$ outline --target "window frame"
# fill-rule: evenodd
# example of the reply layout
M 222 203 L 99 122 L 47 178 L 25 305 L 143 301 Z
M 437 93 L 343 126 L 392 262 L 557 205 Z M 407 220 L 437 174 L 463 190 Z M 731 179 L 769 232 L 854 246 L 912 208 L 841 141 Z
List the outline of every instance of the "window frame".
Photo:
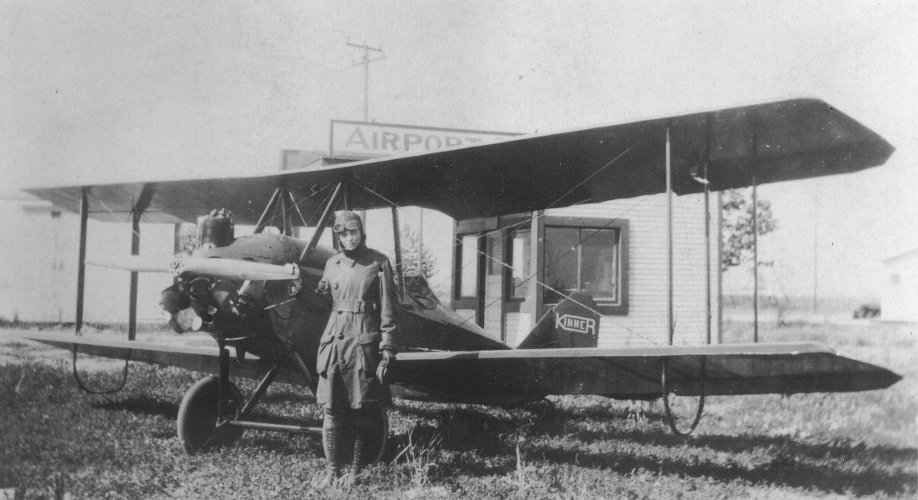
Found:
M 484 297 L 486 277 L 485 272 L 485 259 L 481 256 L 486 250 L 486 234 L 496 228 L 496 223 L 485 219 L 474 219 L 472 220 L 454 222 L 453 233 L 456 239 L 453 248 L 453 279 L 452 302 L 451 306 L 453 310 L 466 309 L 475 311 L 475 323 L 479 326 L 483 326 L 484 318 Z M 478 239 L 475 267 L 470 266 L 470 269 L 462 269 L 461 249 L 463 236 L 474 236 Z M 476 274 L 477 291 L 475 296 L 462 296 L 461 280 L 464 272 L 468 272 L 473 270 Z
M 547 248 L 548 232 L 550 228 L 573 228 L 579 231 L 588 230 L 617 230 L 619 234 L 617 249 L 619 276 L 618 291 L 618 298 L 616 302 L 603 301 L 594 297 L 597 307 L 597 311 L 604 315 L 614 315 L 618 316 L 627 315 L 629 311 L 628 290 L 628 283 L 629 225 L 627 219 L 612 219 L 588 217 L 553 216 L 545 216 L 544 224 L 541 237 L 544 241 L 541 245 L 540 251 L 542 263 L 539 273 L 542 280 L 546 278 L 545 259 L 545 252 Z M 583 267 L 582 256 L 582 244 L 577 249 L 577 263 L 578 285 L 582 285 L 580 276 Z M 546 309 L 555 303 L 544 302 L 545 292 L 541 291 L 543 306 Z M 593 296 L 585 290 L 581 292 Z
M 456 300 L 463 300 L 476 299 L 480 296 L 482 285 L 481 260 L 478 253 L 484 250 L 482 247 L 485 239 L 481 233 L 477 231 L 471 231 L 457 234 L 456 254 L 454 274 L 455 278 L 453 298 Z M 467 236 L 476 238 L 476 252 L 474 256 L 474 265 L 469 266 L 469 269 L 463 269 L 463 258 L 464 240 Z M 475 295 L 462 295 L 462 283 L 463 279 L 467 273 L 472 273 L 475 277 Z
M 504 270 L 504 276 L 503 283 L 505 302 L 517 304 L 522 303 L 532 298 L 529 294 L 524 297 L 515 297 L 513 293 L 514 289 L 513 284 L 513 275 L 512 262 L 515 255 L 513 248 L 513 239 L 512 235 L 520 231 L 524 231 L 529 233 L 529 245 L 531 251 L 533 243 L 533 233 L 531 227 L 525 226 L 505 229 L 503 234 L 504 244 L 504 252 L 505 260 L 511 267 Z M 529 265 L 529 272 L 531 276 L 535 271 L 535 263 L 530 260 Z

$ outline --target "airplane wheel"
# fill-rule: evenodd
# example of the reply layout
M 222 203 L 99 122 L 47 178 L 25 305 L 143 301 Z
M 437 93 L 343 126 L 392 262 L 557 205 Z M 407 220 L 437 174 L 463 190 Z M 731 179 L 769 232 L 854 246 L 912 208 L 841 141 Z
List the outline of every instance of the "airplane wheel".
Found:
M 224 400 L 219 403 L 219 378 L 210 376 L 196 382 L 186 393 L 181 403 L 177 418 L 178 436 L 186 453 L 193 454 L 215 447 L 231 445 L 241 437 L 243 431 L 242 427 L 225 426 L 217 428 L 218 404 L 223 404 L 220 414 L 224 417 L 238 417 L 243 401 L 240 391 L 232 382 L 226 382 L 229 394 L 224 394 Z
M 364 448 L 360 463 L 369 464 L 374 464 L 380 461 L 383 457 L 388 439 L 388 418 L 386 409 L 381 406 L 375 416 L 374 423 L 374 431 L 369 445 Z

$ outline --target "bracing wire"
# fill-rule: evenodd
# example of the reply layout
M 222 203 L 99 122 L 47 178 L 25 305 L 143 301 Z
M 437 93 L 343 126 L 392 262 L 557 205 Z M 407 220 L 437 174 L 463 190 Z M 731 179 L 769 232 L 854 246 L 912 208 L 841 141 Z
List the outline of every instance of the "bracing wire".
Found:
M 115 217 L 118 217 L 118 214 L 104 203 L 104 201 L 94 195 L 90 189 L 88 194 L 101 206 L 110 214 Z M 139 237 L 139 234 L 132 229 L 132 234 L 133 234 Z
M 630 152 L 633 148 L 638 146 L 642 141 L 640 141 L 627 148 L 618 155 L 574 186 L 551 203 L 545 208 L 552 208 L 569 194 L 585 183 L 616 162 L 625 155 Z
M 550 204 L 549 209 L 555 205 L 577 188 L 616 162 L 636 146 L 635 144 L 624 151 L 585 178 Z M 534 280 L 536 274 L 532 273 L 522 281 L 525 282 L 533 279 L 538 285 L 574 302 L 596 314 L 602 315 L 601 313 L 571 298 L 571 296 L 553 288 L 547 284 L 538 280 Z M 531 216 L 521 221 L 478 236 L 483 237 L 511 228 L 530 223 L 535 219 Z M 363 189 L 384 201 L 397 208 L 402 208 L 399 204 L 370 188 L 361 184 L 357 184 Z M 549 266 L 565 256 L 570 252 L 581 246 L 598 233 L 589 236 L 567 251 L 557 256 L 548 264 Z M 600 228 L 606 228 L 619 221 L 621 216 L 625 215 L 644 202 L 640 200 L 627 209 L 619 216 Z M 512 270 L 512 266 L 477 249 L 476 252 L 504 267 Z M 623 327 L 630 333 L 652 344 L 660 344 L 628 327 Z M 499 296 L 484 306 L 489 306 L 500 300 Z M 462 324 L 469 322 L 473 318 L 466 318 Z M 452 273 L 453 279 L 459 271 Z M 537 217 L 545 217 L 544 213 Z M 459 241 L 457 237 L 453 244 Z
M 521 281 L 525 282 L 531 279 L 538 285 L 550 291 L 555 293 L 593 313 L 602 316 L 602 313 L 573 298 L 573 294 L 568 295 L 535 278 L 534 273 Z M 477 252 L 486 258 L 502 266 L 512 270 L 513 268 L 507 263 L 488 255 L 484 252 L 478 250 Z M 627 327 L 623 327 L 629 332 L 653 344 L 660 344 L 651 339 Z M 500 296 L 485 305 L 486 308 L 502 299 Z M 463 323 L 467 322 L 472 318 L 467 318 Z M 582 241 L 578 246 L 583 245 Z M 568 249 L 568 252 L 573 251 Z
M 286 193 L 292 204 L 296 212 L 305 227 L 307 223 L 298 205 L 298 204 L 291 191 L 287 190 Z

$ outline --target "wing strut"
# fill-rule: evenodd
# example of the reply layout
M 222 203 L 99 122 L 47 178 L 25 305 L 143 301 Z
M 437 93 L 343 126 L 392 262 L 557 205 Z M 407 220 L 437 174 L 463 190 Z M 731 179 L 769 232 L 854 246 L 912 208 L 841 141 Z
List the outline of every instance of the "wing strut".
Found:
M 284 189 L 282 185 L 278 185 L 275 189 L 270 198 L 256 224 L 256 228 L 254 229 L 254 233 L 259 233 L 263 231 L 268 221 L 267 216 L 273 207 L 274 208 L 281 198 L 281 193 Z
M 81 331 L 83 322 L 84 302 L 86 245 L 88 221 L 89 209 L 88 199 L 89 187 L 83 187 L 81 191 L 80 220 L 80 230 L 77 285 L 75 332 L 78 335 Z
M 398 214 L 398 207 L 395 205 L 391 205 L 391 215 L 393 227 L 393 231 L 395 260 L 395 264 L 398 280 L 399 278 L 399 289 L 402 296 L 405 296 L 404 264 L 402 258 L 400 236 L 400 226 Z
M 758 149 L 758 120 L 755 119 L 755 111 L 751 112 L 752 118 L 751 151 L 750 155 L 751 159 L 750 165 L 752 170 L 752 228 L 753 250 L 753 297 L 754 319 L 754 331 L 753 342 L 757 344 L 759 335 L 758 328 L 759 324 L 758 317 L 758 246 L 757 235 L 758 231 L 757 216 L 757 197 L 756 160 Z
M 292 213 L 288 206 L 289 193 L 285 185 L 282 185 L 279 195 L 279 201 L 283 226 L 282 233 L 286 236 L 292 236 Z
M 708 180 L 708 168 L 710 159 L 712 118 L 709 113 L 706 117 L 706 144 L 702 160 L 703 164 L 704 187 L 705 223 L 705 269 L 706 295 L 705 299 L 706 311 L 706 343 L 710 345 L 712 340 L 711 336 L 712 330 L 711 276 L 711 241 L 710 184 Z M 718 258 L 718 266 L 720 265 Z
M 316 225 L 315 231 L 308 245 L 303 250 L 300 256 L 299 262 L 304 262 L 307 257 L 313 252 L 317 245 L 334 212 L 343 188 L 343 181 L 339 181 L 336 186 L 334 191 L 328 201 L 319 220 Z
M 140 239 L 140 219 L 142 215 L 149 206 L 155 191 L 155 185 L 148 183 L 143 186 L 141 193 L 131 211 L 132 219 L 132 230 L 131 253 L 133 256 L 139 255 Z M 137 310 L 138 288 L 138 275 L 137 271 L 131 271 L 130 276 L 129 322 L 128 340 L 136 340 Z
M 673 216 L 672 207 L 673 203 L 672 182 L 671 145 L 670 135 L 671 129 L 668 125 L 666 131 L 665 154 L 667 210 L 666 224 L 667 229 L 667 327 L 669 345 L 673 344 L 674 331 L 673 286 Z
M 254 232 L 258 233 L 262 232 L 265 228 L 276 216 L 279 208 L 282 221 L 282 234 L 289 236 L 293 236 L 294 220 L 294 209 L 306 225 L 306 223 L 292 194 L 285 183 L 280 183 L 276 187 L 257 222 Z M 275 215 L 269 219 L 267 214 L 273 210 Z
M 697 182 L 703 185 L 704 201 L 705 261 L 705 281 L 706 343 L 711 345 L 712 335 L 711 273 L 711 261 L 710 184 L 708 178 L 708 172 L 711 144 L 711 117 L 709 114 L 706 118 L 706 126 L 707 130 L 704 149 L 699 161 L 703 167 L 702 177 L 697 177 L 697 166 L 690 171 L 691 177 Z M 667 232 L 667 313 L 669 332 L 669 345 L 673 344 L 675 327 L 674 318 L 673 289 L 674 285 L 673 238 L 672 190 L 671 131 L 671 127 L 666 128 L 666 145 L 665 152 L 667 187 L 667 216 L 666 220 Z M 752 156 L 754 157 L 755 145 Z

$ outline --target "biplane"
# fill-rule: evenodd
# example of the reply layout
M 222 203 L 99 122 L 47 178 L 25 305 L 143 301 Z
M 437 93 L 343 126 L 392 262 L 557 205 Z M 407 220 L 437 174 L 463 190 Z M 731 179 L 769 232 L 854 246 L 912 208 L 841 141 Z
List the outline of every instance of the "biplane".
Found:
M 151 265 L 134 256 L 107 263 L 132 272 L 132 308 L 136 302 L 136 273 L 148 271 L 172 272 L 175 284 L 163 291 L 162 300 L 176 330 L 203 329 L 214 337 L 217 348 L 168 346 L 132 341 L 103 341 L 72 335 L 31 333 L 30 339 L 92 355 L 180 367 L 210 374 L 187 391 L 180 406 L 177 425 L 182 446 L 190 453 L 236 440 L 245 428 L 300 433 L 321 432 L 320 427 L 253 421 L 251 411 L 275 380 L 316 388 L 316 347 L 330 310 L 314 293 L 325 262 L 336 251 L 318 244 L 336 208 L 391 208 L 395 241 L 400 233 L 396 207 L 413 206 L 436 210 L 457 220 L 537 212 L 546 208 L 664 193 L 670 196 L 729 189 L 780 181 L 854 172 L 883 164 L 895 150 L 883 138 L 826 103 L 815 99 L 797 99 L 571 131 L 514 137 L 495 142 L 236 178 L 173 180 L 26 189 L 30 193 L 82 215 L 76 330 L 81 330 L 87 219 L 131 222 L 135 234 L 133 253 L 137 255 L 139 222 L 188 223 L 209 212 L 201 247 L 171 263 Z M 503 405 L 538 400 L 549 395 L 589 394 L 624 399 L 663 398 L 668 413 L 670 394 L 694 396 L 883 390 L 902 378 L 888 369 L 840 356 L 820 344 L 807 342 L 626 347 L 544 347 L 544 343 L 524 341 L 515 349 L 443 305 L 420 276 L 406 275 L 397 242 L 394 256 L 399 292 L 399 357 L 389 373 L 394 392 L 402 397 L 421 396 L 432 400 Z M 250 395 L 242 395 L 233 381 L 236 376 L 261 380 Z M 379 415 L 376 458 L 382 453 L 388 426 L 384 411 Z M 551 335 L 552 319 L 542 318 L 529 335 L 530 339 Z M 254 235 L 235 238 L 228 223 L 255 225 Z M 264 231 L 269 214 L 281 214 L 280 232 Z M 688 430 L 678 428 L 670 414 L 671 429 L 681 434 L 691 431 L 701 415 L 701 404 Z M 296 226 L 312 227 L 310 238 L 294 238 Z M 666 216 L 672 249 L 672 206 Z

